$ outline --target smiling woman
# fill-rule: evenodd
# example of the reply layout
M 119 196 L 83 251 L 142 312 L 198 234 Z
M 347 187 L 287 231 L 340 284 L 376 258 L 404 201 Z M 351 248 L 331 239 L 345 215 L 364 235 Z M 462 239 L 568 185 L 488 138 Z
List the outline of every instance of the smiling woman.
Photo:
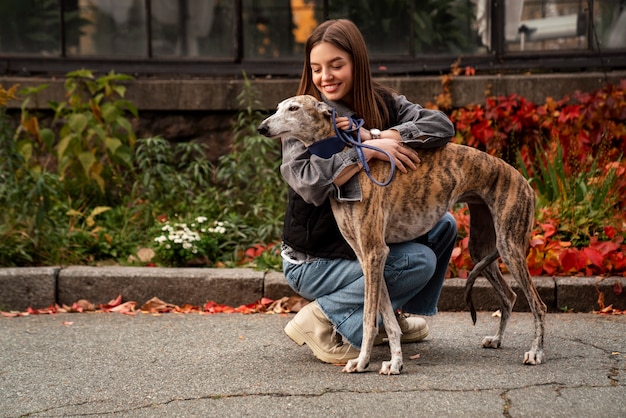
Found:
M 323 91 L 326 97 L 330 100 L 339 100 L 345 98 L 348 105 L 352 105 L 351 101 L 351 97 L 348 93 L 352 92 L 353 82 L 352 78 L 353 68 L 352 57 L 346 52 L 329 43 L 323 42 L 312 48 L 310 55 L 312 78 L 314 84 L 318 90 Z
M 317 27 L 306 42 L 304 64 L 298 95 L 310 95 L 324 103 L 328 114 L 332 108 L 340 116 L 335 119 L 337 130 L 352 129 L 350 118 L 357 116 L 365 121 L 359 129 L 359 137 L 373 147 L 363 149 L 361 158 L 353 146 L 325 158 L 313 155 L 295 135 L 285 135 L 282 139 L 283 154 L 281 173 L 289 186 L 289 196 L 283 232 L 283 269 L 288 283 L 300 295 L 314 302 L 306 306 L 285 328 L 287 335 L 299 345 L 306 343 L 319 360 L 331 363 L 343 363 L 357 356 L 363 333 L 363 272 L 354 252 L 340 232 L 331 209 L 331 199 L 353 201 L 362 199 L 357 173 L 372 159 L 393 161 L 400 171 L 414 170 L 420 159 L 415 149 L 439 147 L 447 143 L 454 134 L 453 126 L 445 114 L 436 110 L 427 110 L 375 81 L 371 76 L 369 56 L 364 38 L 354 23 L 344 19 L 326 21 Z M 394 309 L 416 314 L 429 315 L 434 314 L 456 236 L 456 224 L 452 215 L 447 214 L 420 240 L 391 244 L 385 266 L 385 277 Z M 402 342 L 415 342 L 427 337 L 428 329 L 424 318 L 399 316 L 398 322 L 403 333 Z M 283 102 L 278 113 L 319 107 L 314 99 L 301 97 L 303 103 Z M 304 112 L 299 126 L 307 120 Z

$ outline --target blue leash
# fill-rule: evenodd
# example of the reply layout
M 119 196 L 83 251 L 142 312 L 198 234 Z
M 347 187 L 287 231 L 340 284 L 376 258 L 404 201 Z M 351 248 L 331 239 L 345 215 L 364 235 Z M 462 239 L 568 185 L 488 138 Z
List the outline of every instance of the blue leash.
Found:
M 332 121 L 336 136 L 325 139 L 314 143 L 308 148 L 311 153 L 322 158 L 327 158 L 342 150 L 346 145 L 355 147 L 360 162 L 371 181 L 380 186 L 387 186 L 393 179 L 396 167 L 393 157 L 389 152 L 373 146 L 362 143 L 360 136 L 360 129 L 364 123 L 364 119 L 356 119 L 348 117 L 350 124 L 348 129 L 344 130 L 338 128 L 336 122 L 336 111 L 333 107 Z M 385 154 L 388 158 L 391 165 L 389 176 L 385 182 L 380 182 L 371 175 L 370 169 L 363 152 L 363 148 L 371 149 Z M 352 136 L 356 131 L 356 139 Z

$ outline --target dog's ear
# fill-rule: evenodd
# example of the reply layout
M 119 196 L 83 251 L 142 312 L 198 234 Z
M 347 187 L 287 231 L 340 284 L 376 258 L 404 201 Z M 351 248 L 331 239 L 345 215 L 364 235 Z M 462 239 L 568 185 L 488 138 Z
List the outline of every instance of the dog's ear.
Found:
M 317 101 L 315 106 L 318 111 L 323 114 L 330 117 L 332 114 L 332 107 L 322 101 Z

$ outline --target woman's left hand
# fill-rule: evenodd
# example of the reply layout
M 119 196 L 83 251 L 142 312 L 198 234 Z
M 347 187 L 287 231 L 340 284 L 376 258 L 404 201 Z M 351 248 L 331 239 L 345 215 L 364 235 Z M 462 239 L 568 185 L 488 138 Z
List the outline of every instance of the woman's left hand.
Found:
M 415 170 L 420 162 L 419 154 L 413 149 L 407 146 L 403 145 L 403 143 L 395 139 L 389 138 L 381 138 L 368 141 L 368 144 L 385 151 L 393 157 L 395 165 L 401 172 L 406 173 L 408 168 Z M 382 160 L 389 161 L 388 155 L 380 151 L 372 150 L 368 148 L 364 148 L 363 150 L 367 160 L 374 158 Z

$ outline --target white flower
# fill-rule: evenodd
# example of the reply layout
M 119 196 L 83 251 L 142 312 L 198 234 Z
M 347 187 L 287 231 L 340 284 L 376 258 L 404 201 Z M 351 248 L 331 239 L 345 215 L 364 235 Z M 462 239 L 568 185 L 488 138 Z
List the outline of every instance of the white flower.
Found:
M 209 219 L 206 217 L 202 216 L 198 216 L 196 219 L 197 222 L 199 223 L 203 223 L 207 221 Z

